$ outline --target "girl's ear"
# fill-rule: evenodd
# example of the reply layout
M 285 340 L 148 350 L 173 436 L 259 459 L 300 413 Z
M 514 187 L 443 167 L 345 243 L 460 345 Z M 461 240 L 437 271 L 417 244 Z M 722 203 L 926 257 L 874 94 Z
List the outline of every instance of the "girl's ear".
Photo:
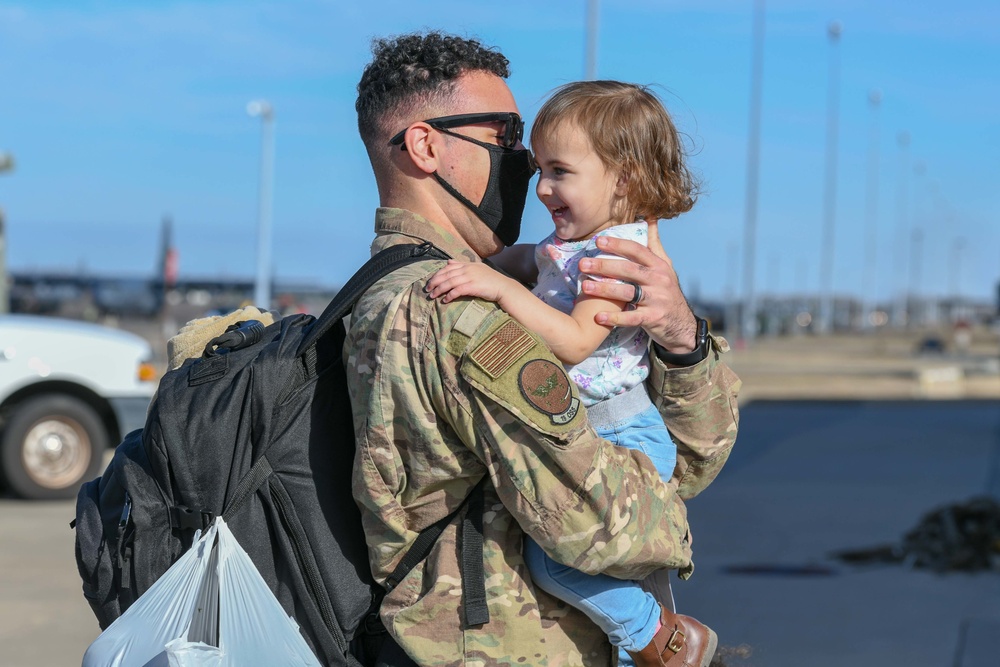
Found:
M 619 174 L 616 184 L 615 195 L 619 197 L 625 197 L 628 193 L 628 174 L 626 171 L 622 170 Z

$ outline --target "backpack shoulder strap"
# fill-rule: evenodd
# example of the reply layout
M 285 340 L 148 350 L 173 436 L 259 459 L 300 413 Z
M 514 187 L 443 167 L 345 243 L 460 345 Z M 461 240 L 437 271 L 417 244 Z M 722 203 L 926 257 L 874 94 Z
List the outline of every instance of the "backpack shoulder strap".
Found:
M 364 292 L 381 278 L 399 268 L 424 259 L 449 259 L 448 255 L 428 242 L 421 244 L 402 244 L 384 249 L 368 260 L 345 284 L 310 328 L 299 345 L 296 356 L 309 356 L 310 351 L 324 334 L 351 311 Z M 258 490 L 273 471 L 265 454 L 262 454 L 249 472 L 242 477 L 223 511 L 223 516 L 232 517 L 246 501 Z M 311 351 L 315 363 L 315 350 Z M 207 524 L 202 520 L 202 529 Z M 252 320 L 253 324 L 261 324 Z
M 367 261 L 345 284 L 313 325 L 301 343 L 298 352 L 302 353 L 333 326 L 351 312 L 359 299 L 373 284 L 386 275 L 409 264 L 426 259 L 450 259 L 449 255 L 428 242 L 420 244 L 403 244 L 390 247 L 381 251 Z
M 489 621 L 486 599 L 483 560 L 483 529 L 482 522 L 484 477 L 455 511 L 423 531 L 386 582 L 386 590 L 391 590 L 418 564 L 426 558 L 443 530 L 460 511 L 467 509 L 462 527 L 463 555 L 460 566 L 463 588 L 466 592 L 465 609 L 466 626 L 480 625 Z M 311 347 L 338 322 L 351 312 L 359 299 L 379 279 L 404 266 L 427 259 L 450 259 L 449 255 L 428 242 L 420 244 L 403 244 L 384 249 L 367 261 L 345 284 L 313 325 L 299 346 L 298 354 L 308 354 Z M 241 503 L 271 471 L 263 455 L 240 485 L 235 505 Z M 381 596 L 377 596 L 370 611 L 376 618 Z
M 461 545 L 462 556 L 459 565 L 464 597 L 463 604 L 465 626 L 470 627 L 488 623 L 490 618 L 486 600 L 483 541 L 484 486 L 489 478 L 487 474 L 480 480 L 465 499 L 454 511 L 423 530 L 386 581 L 384 586 L 387 592 L 392 591 L 413 568 L 428 557 L 436 541 L 447 526 L 463 509 L 467 508 L 461 526 Z
M 483 544 L 483 487 L 488 477 L 484 477 L 454 511 L 423 531 L 386 582 L 386 590 L 390 591 L 418 564 L 426 559 L 439 536 L 456 515 L 465 508 L 466 514 L 461 526 L 463 550 L 460 572 L 465 595 L 464 606 L 466 627 L 489 623 L 489 614 L 486 603 Z M 300 347 L 300 354 L 352 310 L 359 298 L 378 280 L 394 270 L 423 259 L 451 259 L 448 255 L 428 242 L 421 244 L 407 244 L 390 247 L 373 256 L 344 286 L 314 324 L 312 329 Z M 372 611 L 376 617 L 379 599 L 375 601 Z

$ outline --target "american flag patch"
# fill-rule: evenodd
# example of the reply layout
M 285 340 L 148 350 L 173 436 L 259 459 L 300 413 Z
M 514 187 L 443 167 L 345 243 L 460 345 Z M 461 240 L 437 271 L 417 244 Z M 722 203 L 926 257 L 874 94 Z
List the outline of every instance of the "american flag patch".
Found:
M 535 344 L 534 340 L 526 330 L 514 321 L 509 321 L 475 349 L 470 356 L 473 362 L 493 379 L 498 378 Z

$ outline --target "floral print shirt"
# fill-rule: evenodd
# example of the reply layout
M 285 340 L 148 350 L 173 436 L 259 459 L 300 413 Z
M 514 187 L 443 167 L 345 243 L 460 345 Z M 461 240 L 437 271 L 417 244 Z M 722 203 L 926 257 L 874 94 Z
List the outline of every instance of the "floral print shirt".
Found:
M 535 259 L 538 270 L 538 282 L 532 292 L 548 305 L 566 313 L 570 313 L 581 290 L 581 282 L 585 279 L 605 281 L 610 279 L 580 273 L 579 262 L 583 257 L 621 258 L 601 252 L 596 245 L 596 239 L 601 235 L 632 240 L 648 246 L 647 222 L 640 222 L 614 226 L 600 232 L 590 239 L 578 241 L 565 241 L 552 234 L 536 246 Z M 616 326 L 590 357 L 578 364 L 566 367 L 569 375 L 578 387 L 582 403 L 587 407 L 644 383 L 649 373 L 648 352 L 648 336 L 641 327 L 624 328 Z

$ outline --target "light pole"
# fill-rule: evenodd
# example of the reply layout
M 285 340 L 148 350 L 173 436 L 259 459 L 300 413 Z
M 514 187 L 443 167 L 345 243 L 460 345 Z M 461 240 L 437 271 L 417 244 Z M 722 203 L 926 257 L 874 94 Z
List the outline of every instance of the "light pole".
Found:
M 866 206 L 865 210 L 866 224 L 865 273 L 863 282 L 864 302 L 862 329 L 874 327 L 877 304 L 877 236 L 879 151 L 879 109 L 883 94 L 878 90 L 871 90 L 868 96 L 869 106 L 871 110 L 871 121 L 866 186 Z
M 924 233 L 920 227 L 914 226 L 911 232 L 910 282 L 909 311 L 908 323 L 914 327 L 921 326 L 923 319 L 920 292 L 921 271 L 922 267 L 921 260 L 923 253 Z
M 923 310 L 921 304 L 921 277 L 924 237 L 924 233 L 921 224 L 925 216 L 926 206 L 922 205 L 926 199 L 926 194 L 923 178 L 926 173 L 926 166 L 922 161 L 918 160 L 913 163 L 914 187 L 914 197 L 910 231 L 911 245 L 911 250 L 909 271 L 908 306 L 908 325 L 913 327 L 920 326 L 923 322 Z
M 6 267 L 6 234 L 4 214 L 2 208 L 0 208 L 0 313 L 7 313 L 9 309 L 8 279 Z M 14 170 L 14 159 L 12 154 L 4 151 L 0 151 L 0 174 Z
M 745 209 L 743 278 L 744 296 L 744 309 L 739 330 L 744 340 L 752 340 L 756 333 L 756 298 L 754 288 L 756 244 L 756 227 L 758 208 L 759 176 L 760 134 L 762 96 L 763 50 L 765 31 L 765 0 L 755 0 L 752 33 L 752 54 L 751 87 L 749 114 L 749 134 L 747 160 L 747 175 Z
M 826 156 L 823 207 L 823 232 L 820 267 L 822 296 L 819 323 L 820 332 L 832 332 L 834 320 L 833 271 L 835 236 L 835 214 L 837 175 L 838 116 L 839 106 L 839 51 L 838 46 L 842 30 L 841 22 L 833 21 L 829 24 L 827 31 L 830 47 L 826 144 Z
M 254 297 L 254 304 L 263 309 L 269 309 L 271 304 L 271 229 L 274 141 L 273 127 L 274 111 L 270 103 L 265 100 L 254 100 L 247 105 L 247 113 L 251 116 L 261 118 L 261 143 L 259 187 L 257 264 Z
M 595 80 L 597 69 L 597 45 L 599 10 L 599 0 L 588 0 L 586 23 L 585 71 L 585 80 Z
M 961 271 L 962 257 L 965 247 L 965 237 L 958 236 L 953 239 L 949 264 L 949 290 L 951 294 L 952 309 L 951 312 L 951 323 L 956 322 L 961 316 Z
M 910 136 L 908 132 L 903 131 L 898 134 L 897 139 L 899 150 L 899 159 L 897 185 L 896 217 L 897 217 L 893 257 L 894 261 L 894 295 L 893 322 L 896 327 L 902 327 L 906 324 L 905 301 L 905 250 L 907 243 L 908 218 L 907 209 L 908 199 L 909 157 Z

